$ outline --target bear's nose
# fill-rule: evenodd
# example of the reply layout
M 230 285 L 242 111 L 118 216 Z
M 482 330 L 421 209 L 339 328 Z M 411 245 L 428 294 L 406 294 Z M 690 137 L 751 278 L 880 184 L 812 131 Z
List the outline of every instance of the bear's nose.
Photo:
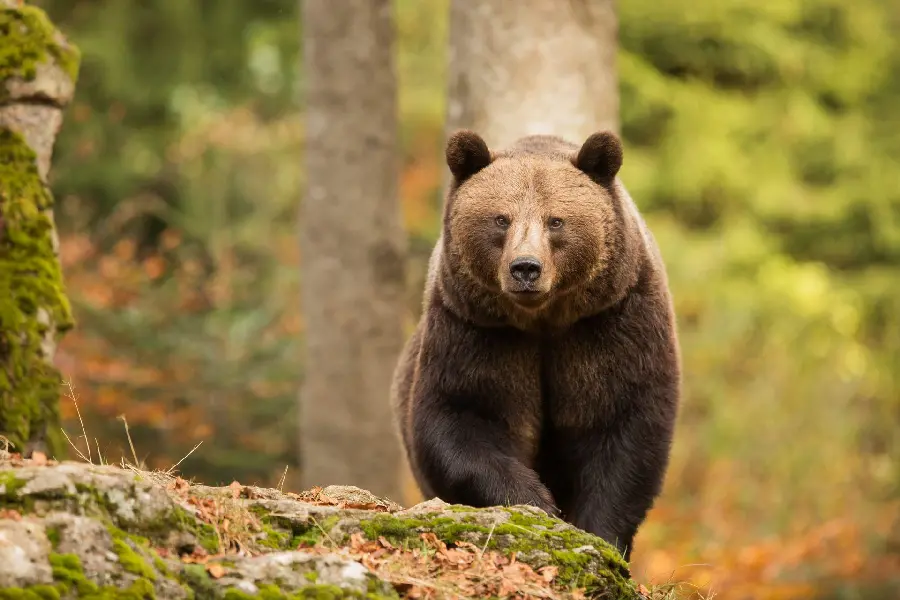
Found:
M 542 269 L 542 264 L 537 258 L 529 256 L 515 258 L 510 264 L 510 272 L 513 278 L 519 282 L 529 284 L 534 282 L 540 277 Z

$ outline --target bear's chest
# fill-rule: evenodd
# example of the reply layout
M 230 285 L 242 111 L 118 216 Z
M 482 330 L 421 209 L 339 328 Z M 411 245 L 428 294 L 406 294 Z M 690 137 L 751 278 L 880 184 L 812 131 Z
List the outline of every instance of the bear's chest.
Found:
M 612 413 L 615 391 L 620 384 L 618 376 L 624 370 L 617 368 L 617 345 L 603 334 L 602 328 L 594 327 L 576 328 L 565 333 L 543 339 L 538 349 L 542 414 L 542 425 L 562 429 L 586 427 L 602 422 Z

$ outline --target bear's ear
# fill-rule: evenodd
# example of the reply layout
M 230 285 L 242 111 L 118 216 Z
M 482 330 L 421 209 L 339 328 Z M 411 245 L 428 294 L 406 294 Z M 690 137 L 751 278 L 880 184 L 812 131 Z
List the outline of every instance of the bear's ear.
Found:
M 615 134 L 609 131 L 596 132 L 588 137 L 573 160 L 573 164 L 579 169 L 601 184 L 608 184 L 612 182 L 622 165 L 623 159 L 623 150 L 621 142 Z
M 461 183 L 490 164 L 492 159 L 491 154 L 484 140 L 475 132 L 468 130 L 459 130 L 449 137 L 446 148 L 446 158 L 447 164 L 457 183 Z

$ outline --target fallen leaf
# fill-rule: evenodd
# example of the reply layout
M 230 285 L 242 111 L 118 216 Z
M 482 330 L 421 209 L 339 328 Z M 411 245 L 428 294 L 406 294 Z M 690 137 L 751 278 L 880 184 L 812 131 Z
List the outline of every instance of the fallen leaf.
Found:
M 559 568 L 555 566 L 546 566 L 539 569 L 538 568 L 538 572 L 545 582 L 551 583 L 558 574 Z
M 637 590 L 639 594 L 646 598 L 650 598 L 650 592 L 648 588 L 644 585 L 643 584 L 639 584 Z
M 47 463 L 47 456 L 43 452 L 35 451 L 32 455 L 31 460 L 35 466 L 45 466 Z
M 13 509 L 8 509 L 4 510 L 0 510 L 0 519 L 9 519 L 13 521 L 20 521 L 22 518 L 21 514 L 17 511 Z
M 226 570 L 221 564 L 217 563 L 211 563 L 206 565 L 206 569 L 210 576 L 216 579 L 220 578 L 226 574 Z
M 390 549 L 394 549 L 394 546 L 387 540 L 382 536 L 378 536 L 378 541 L 382 546 L 383 548 Z
M 243 486 L 237 481 L 233 481 L 228 487 L 230 488 L 232 495 L 233 499 L 237 499 L 240 497 Z

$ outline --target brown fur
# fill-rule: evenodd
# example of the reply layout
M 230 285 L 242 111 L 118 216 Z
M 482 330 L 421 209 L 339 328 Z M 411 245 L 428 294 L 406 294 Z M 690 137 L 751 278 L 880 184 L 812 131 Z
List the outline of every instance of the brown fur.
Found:
M 536 505 L 616 544 L 628 559 L 634 534 L 660 490 L 667 465 L 679 397 L 680 366 L 674 317 L 664 266 L 655 241 L 616 175 L 623 160 L 619 139 L 608 131 L 592 135 L 579 147 L 553 136 L 529 136 L 502 152 L 491 153 L 478 135 L 464 130 L 449 138 L 446 158 L 453 177 L 445 208 L 442 233 L 431 257 L 421 319 L 397 366 L 392 397 L 398 428 L 418 484 L 425 495 L 474 506 L 526 503 Z M 514 260 L 541 266 L 534 282 L 515 274 Z

